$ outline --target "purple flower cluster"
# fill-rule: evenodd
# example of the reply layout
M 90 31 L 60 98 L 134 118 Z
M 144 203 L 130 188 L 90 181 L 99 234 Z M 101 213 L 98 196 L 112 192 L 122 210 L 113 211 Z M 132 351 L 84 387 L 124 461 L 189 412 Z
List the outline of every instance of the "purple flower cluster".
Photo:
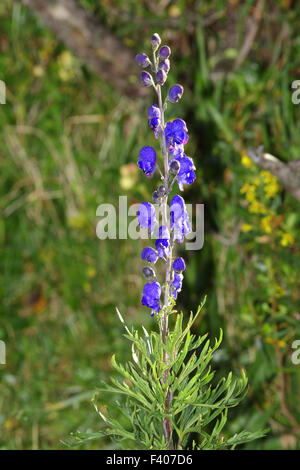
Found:
M 153 62 L 146 53 L 141 53 L 136 56 L 136 63 L 144 69 L 149 67 L 152 73 L 144 70 L 140 73 L 143 86 L 154 86 L 158 99 L 158 104 L 152 104 L 148 111 L 148 123 L 156 138 L 160 139 L 163 160 L 164 176 L 160 170 L 155 149 L 150 146 L 145 146 L 140 150 L 138 162 L 139 167 L 147 177 L 152 177 L 157 169 L 163 182 L 153 193 L 153 203 L 159 204 L 164 215 L 162 225 L 157 224 L 155 207 L 150 202 L 145 202 L 139 205 L 137 216 L 141 228 L 146 229 L 155 237 L 155 248 L 149 247 L 144 248 L 141 255 L 142 259 L 153 266 L 160 259 L 166 262 L 166 271 L 165 282 L 162 286 L 157 280 L 154 269 L 149 266 L 143 267 L 143 273 L 147 281 L 143 288 L 142 299 L 142 304 L 151 309 L 151 315 L 158 314 L 163 308 L 167 306 L 171 297 L 176 298 L 182 287 L 183 279 L 183 272 L 186 267 L 183 258 L 173 258 L 173 250 L 175 241 L 182 243 L 185 235 L 191 232 L 191 227 L 184 200 L 181 196 L 176 195 L 171 199 L 170 208 L 170 224 L 166 218 L 168 197 L 176 181 L 180 190 L 183 191 L 185 185 L 191 185 L 196 178 L 193 160 L 185 154 L 184 146 L 188 143 L 188 130 L 185 122 L 181 119 L 175 119 L 165 124 L 164 115 L 168 103 L 177 103 L 183 95 L 183 87 L 178 84 L 171 86 L 163 104 L 162 100 L 161 89 L 165 83 L 170 69 L 170 61 L 171 49 L 165 45 L 161 46 L 161 39 L 156 32 L 151 39 L 153 55 Z M 162 303 L 161 296 L 164 291 L 164 300 Z

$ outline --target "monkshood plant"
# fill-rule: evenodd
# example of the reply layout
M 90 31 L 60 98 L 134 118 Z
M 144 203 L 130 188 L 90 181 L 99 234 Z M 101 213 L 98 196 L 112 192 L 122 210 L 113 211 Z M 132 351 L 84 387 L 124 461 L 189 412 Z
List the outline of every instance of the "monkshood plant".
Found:
M 141 71 L 141 81 L 144 86 L 154 88 L 158 103 L 150 106 L 148 113 L 148 122 L 160 144 L 163 167 L 161 171 L 155 149 L 149 146 L 143 147 L 139 153 L 138 166 L 147 177 L 151 178 L 157 170 L 163 183 L 153 192 L 153 203 L 145 202 L 140 204 L 137 214 L 141 228 L 148 230 L 156 242 L 142 250 L 141 257 L 148 265 L 142 269 L 146 280 L 142 294 L 142 305 L 148 307 L 157 321 L 158 328 L 149 332 L 142 326 L 142 334 L 135 329 L 129 330 L 118 310 L 118 314 L 126 332 L 125 336 L 131 343 L 133 359 L 124 365 L 117 363 L 113 355 L 112 364 L 122 379 L 112 379 L 112 386 L 105 385 L 98 393 L 106 392 L 116 395 L 119 417 L 114 416 L 112 411 L 107 417 L 100 411 L 94 398 L 95 407 L 104 423 L 104 430 L 91 434 L 75 434 L 75 441 L 83 442 L 108 435 L 121 447 L 125 445 L 138 449 L 180 450 L 185 449 L 233 449 L 238 445 L 263 436 L 261 432 L 252 433 L 245 431 L 228 438 L 222 434 L 229 408 L 236 406 L 245 395 L 247 383 L 245 374 L 234 380 L 231 373 L 213 385 L 214 372 L 210 365 L 214 353 L 221 343 L 222 333 L 212 346 L 206 335 L 197 337 L 190 331 L 205 302 L 205 297 L 195 314 L 191 313 L 186 322 L 182 313 L 177 313 L 175 306 L 177 295 L 181 291 L 186 264 L 183 258 L 174 256 L 176 242 L 182 243 L 186 234 L 192 231 L 184 199 L 177 193 L 171 198 L 169 211 L 168 200 L 171 190 L 178 186 L 180 191 L 194 182 L 196 176 L 193 160 L 185 154 L 184 147 L 188 140 L 188 130 L 185 122 L 179 118 L 165 123 L 165 113 L 168 104 L 178 103 L 183 94 L 183 86 L 176 84 L 170 88 L 163 102 L 162 89 L 170 69 L 170 47 L 161 45 L 159 34 L 154 34 L 151 40 L 153 55 L 152 61 L 145 53 L 136 55 L 137 64 L 152 71 Z M 158 281 L 154 268 L 155 263 L 165 263 L 165 274 L 162 283 Z M 163 224 L 157 226 L 156 215 L 157 205 L 162 215 Z M 170 328 L 169 321 L 170 317 L 175 318 Z

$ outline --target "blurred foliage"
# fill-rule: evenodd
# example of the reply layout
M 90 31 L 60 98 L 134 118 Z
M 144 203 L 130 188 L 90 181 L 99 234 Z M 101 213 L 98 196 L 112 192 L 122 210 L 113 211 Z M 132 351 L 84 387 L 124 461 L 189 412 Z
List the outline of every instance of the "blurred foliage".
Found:
M 116 304 L 129 324 L 150 327 L 154 324 L 140 304 L 141 280 L 139 259 L 142 243 L 130 240 L 97 240 L 95 233 L 97 206 L 104 201 L 118 205 L 119 194 L 127 195 L 129 204 L 150 198 L 151 187 L 136 170 L 137 151 L 143 145 L 154 144 L 145 119 L 148 102 L 130 102 L 96 77 L 25 8 L 5 0 L 0 4 L 0 77 L 7 84 L 7 105 L 0 105 L 1 217 L 0 225 L 1 269 L 0 295 L 2 299 L 0 337 L 7 345 L 7 366 L 0 365 L 0 449 L 56 448 L 71 431 L 95 431 L 102 426 L 90 403 L 95 387 L 112 374 L 111 355 L 126 359 L 129 355 L 115 311 Z M 201 251 L 184 253 L 188 266 L 179 306 L 187 313 L 200 303 L 204 293 L 209 296 L 197 330 L 216 337 L 221 326 L 224 331 L 224 342 L 214 358 L 214 366 L 221 374 L 246 368 L 249 380 L 249 396 L 238 409 L 229 413 L 229 433 L 270 427 L 268 437 L 247 446 L 267 449 L 300 448 L 299 367 L 291 363 L 292 342 L 300 337 L 300 298 L 299 205 L 272 176 L 253 165 L 245 154 L 248 146 L 264 145 L 267 151 L 285 161 L 299 158 L 300 136 L 298 127 L 300 108 L 291 103 L 291 82 L 300 75 L 300 5 L 293 0 L 268 1 L 262 23 L 247 55 L 241 58 L 242 45 L 249 38 L 254 1 L 136 1 L 81 0 L 82 5 L 101 19 L 127 45 L 140 52 L 151 34 L 156 30 L 173 49 L 170 83 L 181 82 L 185 85 L 184 100 L 168 110 L 168 117 L 180 116 L 187 121 L 191 137 L 186 150 L 197 162 L 198 184 L 186 193 L 186 200 L 205 204 L 205 244 Z M 100 444 L 87 443 L 84 448 L 94 448 Z M 111 445 L 104 439 L 101 448 Z

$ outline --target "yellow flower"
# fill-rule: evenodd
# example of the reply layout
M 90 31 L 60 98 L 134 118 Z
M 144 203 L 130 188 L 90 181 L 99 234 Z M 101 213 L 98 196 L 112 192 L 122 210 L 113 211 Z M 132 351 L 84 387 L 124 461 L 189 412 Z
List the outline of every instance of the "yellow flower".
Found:
M 74 78 L 76 74 L 76 71 L 75 60 L 71 53 L 69 51 L 65 51 L 60 54 L 60 55 L 57 60 L 59 68 L 58 72 L 59 76 L 62 81 L 66 82 Z
M 241 195 L 242 194 L 245 194 L 248 190 L 250 185 L 248 184 L 250 183 L 245 183 L 240 190 Z
M 179 17 L 181 15 L 181 11 L 179 7 L 175 5 L 174 5 L 170 7 L 168 11 L 170 17 L 175 18 Z
M 251 203 L 252 202 L 255 200 L 255 196 L 256 190 L 255 186 L 248 183 L 245 183 L 241 189 L 240 188 L 240 193 L 245 195 L 247 202 Z
M 96 275 L 96 270 L 93 266 L 89 266 L 87 269 L 86 273 L 88 278 L 91 279 L 93 279 Z
M 252 230 L 252 225 L 245 223 L 241 226 L 241 231 L 245 233 L 251 230 Z
M 281 239 L 281 245 L 285 247 L 294 243 L 294 236 L 289 233 L 283 233 Z
M 247 202 L 252 203 L 254 200 L 255 202 L 255 193 L 251 191 L 250 191 L 246 194 L 246 198 Z
M 277 194 L 279 190 L 279 186 L 277 182 L 278 181 L 273 181 L 275 182 L 269 183 L 269 184 L 265 186 L 265 190 L 266 198 L 269 199 L 273 197 Z
M 120 186 L 121 186 L 123 190 L 129 190 L 133 188 L 136 184 L 138 180 L 138 169 L 137 165 L 133 163 L 129 163 L 121 166 L 120 171 L 121 178 L 120 179 Z
M 60 65 L 65 67 L 68 68 L 72 67 L 73 63 L 73 59 L 74 60 L 72 55 L 69 51 L 65 50 L 67 51 L 63 51 L 58 58 L 58 62 Z
M 124 42 L 127 46 L 132 47 L 135 45 L 134 40 L 131 38 L 126 38 L 125 37 Z
M 253 165 L 253 163 L 251 159 L 244 153 L 243 153 L 241 157 L 241 162 L 243 166 L 247 168 L 251 168 Z
M 280 188 L 277 178 L 269 172 L 267 171 L 261 171 L 260 174 L 263 180 L 265 186 L 264 188 L 267 200 L 275 196 L 278 192 Z
M 276 297 L 281 297 L 285 295 L 285 292 L 283 288 L 278 284 L 276 284 L 275 288 L 276 294 L 275 292 Z
M 264 214 L 267 212 L 267 208 L 261 203 L 258 201 L 254 200 L 250 205 L 249 207 L 249 211 L 250 213 L 259 214 Z
M 88 217 L 87 214 L 82 211 L 83 212 L 78 212 L 70 214 L 67 222 L 69 227 L 76 229 L 85 229 L 89 227 L 90 222 Z
M 18 423 L 16 419 L 14 418 L 9 418 L 5 421 L 4 421 L 3 425 L 4 429 L 9 430 L 9 431 L 17 426 Z
M 90 293 L 91 292 L 91 288 L 92 288 L 90 283 L 86 282 L 83 284 L 83 288 L 86 293 Z
M 252 181 L 253 185 L 255 185 L 256 187 L 260 186 L 261 182 L 261 180 L 257 175 L 255 178 L 254 177 Z
M 35 65 L 32 70 L 32 72 L 35 77 L 39 77 L 43 76 L 45 72 L 44 71 L 43 67 L 40 65 Z
M 268 215 L 268 216 L 263 217 L 261 221 L 261 226 L 262 230 L 266 233 L 271 233 L 272 231 L 271 220 L 272 222 L 272 216 Z

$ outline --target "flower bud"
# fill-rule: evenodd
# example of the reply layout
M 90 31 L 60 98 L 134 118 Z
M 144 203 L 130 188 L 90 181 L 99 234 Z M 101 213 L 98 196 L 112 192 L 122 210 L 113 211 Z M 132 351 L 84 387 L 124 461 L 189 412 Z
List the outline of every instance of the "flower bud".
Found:
M 141 80 L 143 85 L 147 87 L 148 87 L 154 84 L 152 77 L 149 72 L 143 71 L 141 73 Z
M 166 60 L 162 60 L 159 65 L 159 69 L 165 70 L 163 71 L 166 73 L 168 73 L 170 69 L 170 63 L 169 59 L 164 59 Z
M 181 98 L 184 90 L 182 86 L 178 84 L 176 84 L 171 87 L 168 93 L 168 100 L 173 103 L 174 103 L 178 102 Z
M 158 196 L 161 198 L 166 195 L 166 190 L 165 186 L 162 185 L 158 187 L 157 192 Z
M 166 73 L 164 70 L 160 69 L 156 74 L 156 80 L 157 84 L 162 85 L 164 84 L 167 78 L 167 74 Z
M 160 36 L 156 33 L 152 36 L 151 41 L 152 47 L 155 52 L 161 43 L 161 39 Z
M 173 268 L 176 273 L 180 273 L 186 269 L 186 267 L 184 259 L 181 257 L 180 257 L 176 259 L 175 260 L 173 263 Z
M 155 204 L 160 202 L 160 198 L 157 191 L 154 191 L 152 195 L 152 199 L 154 203 Z
M 152 268 L 148 267 L 144 267 L 142 271 L 145 278 L 148 279 L 152 279 L 156 278 L 155 272 Z
M 171 161 L 169 166 L 169 170 L 171 174 L 176 175 L 179 173 L 180 169 L 180 165 L 179 161 L 174 159 L 174 160 Z
M 154 118 L 158 118 L 161 119 L 161 115 L 160 108 L 155 104 L 154 104 L 150 106 L 148 112 L 148 119 Z
M 159 51 L 159 55 L 161 59 L 166 59 L 170 56 L 171 52 L 171 49 L 167 46 L 162 46 Z
M 140 53 L 136 55 L 136 61 L 139 66 L 144 68 L 148 67 L 151 63 L 150 59 L 149 58 L 146 54 L 142 53 Z
M 156 250 L 155 250 L 151 247 L 147 247 L 145 248 L 144 248 L 141 254 L 141 258 L 146 261 L 150 263 L 154 264 L 157 262 L 158 258 L 158 254 Z

